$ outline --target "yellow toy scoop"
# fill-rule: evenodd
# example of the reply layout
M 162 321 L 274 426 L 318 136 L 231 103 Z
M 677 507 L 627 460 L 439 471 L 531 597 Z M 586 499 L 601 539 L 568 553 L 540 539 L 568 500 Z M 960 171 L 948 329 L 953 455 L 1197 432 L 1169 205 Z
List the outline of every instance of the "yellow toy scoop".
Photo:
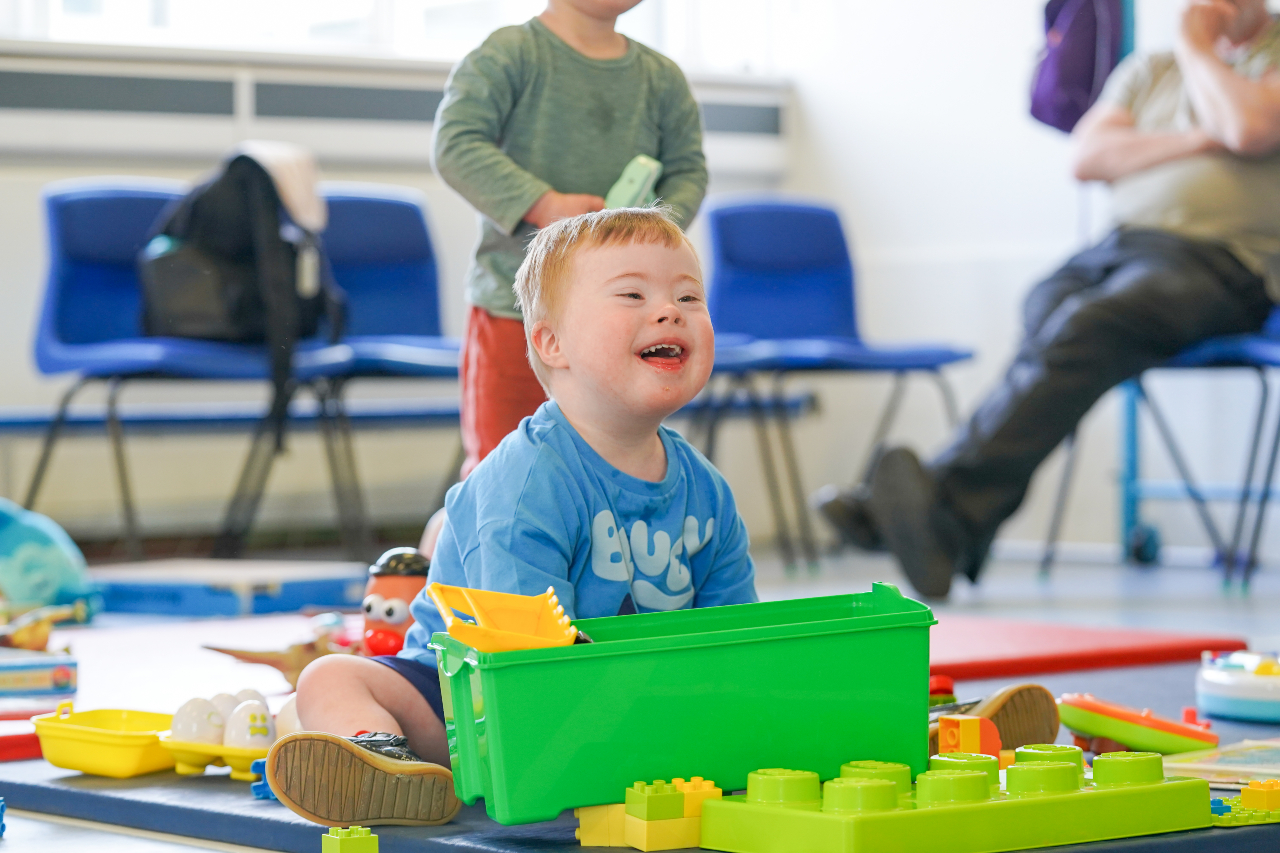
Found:
M 456 639 L 482 652 L 498 652 L 562 646 L 592 641 L 571 624 L 552 587 L 541 595 L 527 596 L 431 583 L 427 588 L 428 594 L 439 611 L 448 633 Z M 455 611 L 474 618 L 474 623 L 458 618 Z

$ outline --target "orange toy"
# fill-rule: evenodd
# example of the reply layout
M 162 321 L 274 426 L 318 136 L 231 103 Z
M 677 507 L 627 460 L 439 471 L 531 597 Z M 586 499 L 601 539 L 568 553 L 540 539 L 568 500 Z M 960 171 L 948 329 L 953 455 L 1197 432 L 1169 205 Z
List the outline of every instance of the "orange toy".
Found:
M 543 595 L 527 596 L 431 583 L 426 590 L 440 613 L 448 634 L 480 652 L 498 652 L 572 645 L 576 642 L 589 642 L 570 622 L 551 586 Z M 473 618 L 474 622 L 464 621 L 454 611 Z
M 1001 758 L 1002 743 L 996 725 L 988 718 L 971 715 L 944 715 L 939 718 L 939 731 L 938 736 L 939 754 L 956 752 L 989 755 Z
M 415 621 L 410 612 L 410 604 L 425 585 L 430 564 L 428 559 L 413 548 L 388 549 L 370 568 L 363 606 L 365 616 L 361 654 L 368 656 L 395 655 L 403 647 L 405 634 Z

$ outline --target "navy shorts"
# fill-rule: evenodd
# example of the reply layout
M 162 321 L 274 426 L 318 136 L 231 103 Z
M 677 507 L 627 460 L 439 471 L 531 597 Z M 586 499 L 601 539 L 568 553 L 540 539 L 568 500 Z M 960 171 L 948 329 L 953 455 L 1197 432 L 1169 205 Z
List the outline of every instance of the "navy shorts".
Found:
M 373 656 L 371 659 L 387 666 L 409 681 L 428 703 L 440 721 L 444 723 L 444 714 L 439 675 L 436 668 L 412 659 L 389 655 Z

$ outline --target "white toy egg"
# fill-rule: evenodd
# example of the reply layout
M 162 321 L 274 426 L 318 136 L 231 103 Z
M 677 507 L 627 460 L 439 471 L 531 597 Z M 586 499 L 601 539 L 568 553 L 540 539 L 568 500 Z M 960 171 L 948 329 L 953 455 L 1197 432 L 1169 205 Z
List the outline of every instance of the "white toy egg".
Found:
M 275 720 L 275 730 L 277 739 L 290 734 L 304 730 L 296 710 L 296 694 L 292 694 L 286 701 L 277 714 Z
M 223 744 L 225 727 L 224 720 L 217 707 L 209 700 L 201 698 L 193 698 L 180 707 L 173 717 L 171 727 L 172 738 L 176 741 L 216 744 Z
M 224 721 L 229 719 L 231 713 L 234 709 L 242 700 L 228 693 L 220 693 L 210 698 L 210 700 L 217 708 Z
M 251 688 L 247 688 L 238 692 L 235 696 L 237 704 L 249 701 L 258 701 L 265 705 L 267 704 L 266 699 L 261 693 Z
M 266 750 L 275 742 L 275 726 L 266 704 L 255 700 L 249 700 L 242 703 L 235 708 L 227 722 L 223 743 L 230 747 Z

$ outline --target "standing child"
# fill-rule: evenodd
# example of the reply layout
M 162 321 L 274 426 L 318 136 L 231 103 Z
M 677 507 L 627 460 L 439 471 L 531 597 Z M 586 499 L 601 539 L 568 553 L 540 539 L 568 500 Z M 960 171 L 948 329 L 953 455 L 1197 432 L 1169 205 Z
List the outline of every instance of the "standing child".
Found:
M 645 154 L 663 163 L 663 175 L 654 190 L 680 226 L 686 228 L 702 203 L 707 181 L 698 109 L 683 74 L 673 61 L 615 31 L 616 19 L 640 0 L 549 0 L 545 12 L 522 25 L 499 29 L 454 68 L 436 118 L 435 167 L 441 177 L 480 213 L 481 235 L 467 279 L 466 296 L 470 309 L 460 371 L 462 434 L 466 456 L 463 477 L 546 398 L 526 359 L 524 334 L 512 284 L 533 232 L 559 219 L 602 209 L 606 193 L 635 155 Z

